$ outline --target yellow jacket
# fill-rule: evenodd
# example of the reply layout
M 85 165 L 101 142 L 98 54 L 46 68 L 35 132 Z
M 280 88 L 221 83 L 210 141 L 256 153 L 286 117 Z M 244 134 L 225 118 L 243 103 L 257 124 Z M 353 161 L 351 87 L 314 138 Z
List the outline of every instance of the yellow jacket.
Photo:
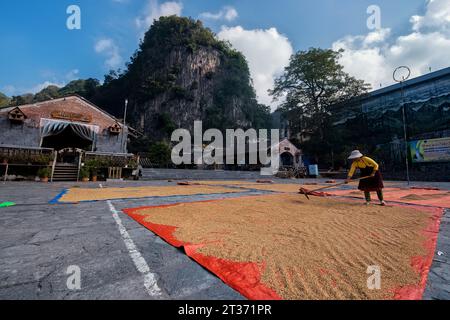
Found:
M 363 169 L 367 167 L 373 167 L 375 172 L 379 170 L 379 166 L 377 162 L 376 162 L 372 159 L 368 157 L 365 156 L 361 158 L 354 161 L 349 172 L 348 177 L 351 178 L 352 178 L 355 173 L 356 170 L 359 169 Z

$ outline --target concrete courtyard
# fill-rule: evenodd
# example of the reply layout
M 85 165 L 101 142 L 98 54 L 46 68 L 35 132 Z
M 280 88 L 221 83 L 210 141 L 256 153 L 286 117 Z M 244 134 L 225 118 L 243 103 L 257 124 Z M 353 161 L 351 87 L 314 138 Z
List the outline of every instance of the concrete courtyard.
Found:
M 16 206 L 0 209 L 0 299 L 138 299 L 142 300 L 165 299 L 215 299 L 240 300 L 244 298 L 187 256 L 182 251 L 171 246 L 122 212 L 121 209 L 231 197 L 240 197 L 244 194 L 175 196 L 138 199 L 86 202 L 75 204 L 49 204 L 64 189 L 76 186 L 93 188 L 106 187 L 155 186 L 174 185 L 166 181 L 148 182 L 96 183 L 58 183 L 46 184 L 21 182 L 0 184 L 0 203 L 6 201 L 16 202 Z M 450 212 L 448 209 L 443 217 L 434 262 L 429 275 L 424 299 L 450 299 Z M 72 265 L 81 269 L 81 288 L 77 290 L 68 289 L 67 282 L 69 277 L 68 270 Z M 416 185 L 435 186 L 450 191 L 450 184 L 429 183 Z M 251 190 L 244 193 L 255 195 L 271 192 Z M 294 183 L 281 180 L 276 183 Z M 399 187 L 405 184 L 397 183 Z

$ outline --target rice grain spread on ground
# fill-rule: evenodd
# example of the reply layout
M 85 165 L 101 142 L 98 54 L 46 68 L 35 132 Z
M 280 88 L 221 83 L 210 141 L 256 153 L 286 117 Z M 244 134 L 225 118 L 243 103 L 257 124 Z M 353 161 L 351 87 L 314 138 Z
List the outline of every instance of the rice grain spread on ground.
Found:
M 173 227 L 173 237 L 185 244 L 199 245 L 198 254 L 233 263 L 254 263 L 261 266 L 261 284 L 275 292 L 281 299 L 393 299 L 402 289 L 412 288 L 419 292 L 426 266 L 416 262 L 428 261 L 434 249 L 426 246 L 429 237 L 425 231 L 437 218 L 434 210 L 399 207 L 364 206 L 356 201 L 345 202 L 327 198 L 313 198 L 309 201 L 299 195 L 279 194 L 207 202 L 187 203 L 164 207 L 133 209 L 133 215 L 155 232 L 156 225 Z M 369 266 L 379 266 L 381 270 L 381 290 L 369 290 L 367 286 L 368 277 L 367 270 Z M 245 296 L 252 298 L 251 292 L 245 291 Z
M 97 201 L 119 199 L 133 199 L 151 197 L 159 197 L 185 195 L 215 194 L 236 193 L 243 192 L 242 190 L 216 186 L 205 186 L 191 185 L 189 186 L 162 186 L 140 187 L 112 188 L 71 188 L 63 195 L 59 201 L 60 203 L 68 202 Z

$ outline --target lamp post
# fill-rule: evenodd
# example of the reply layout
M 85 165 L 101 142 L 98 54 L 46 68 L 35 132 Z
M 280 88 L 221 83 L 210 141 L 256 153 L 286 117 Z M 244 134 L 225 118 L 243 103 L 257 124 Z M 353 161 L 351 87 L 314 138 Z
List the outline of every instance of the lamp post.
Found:
M 408 156 L 409 150 L 409 146 L 407 138 L 407 131 L 406 114 L 404 98 L 404 82 L 410 78 L 411 72 L 410 68 L 406 66 L 401 66 L 396 68 L 393 73 L 393 77 L 394 81 L 400 83 L 401 87 L 401 96 L 402 112 L 403 128 L 405 144 L 405 152 L 406 150 L 405 156 L 406 170 L 408 186 L 410 183 L 409 163 Z M 401 71 L 406 71 L 406 75 L 399 75 Z

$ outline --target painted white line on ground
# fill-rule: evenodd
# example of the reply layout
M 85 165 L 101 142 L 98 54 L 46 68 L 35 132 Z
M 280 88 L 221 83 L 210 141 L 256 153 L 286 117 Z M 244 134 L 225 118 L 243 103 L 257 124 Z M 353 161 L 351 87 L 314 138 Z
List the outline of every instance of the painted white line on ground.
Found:
M 144 277 L 144 285 L 149 295 L 153 297 L 161 296 L 162 292 L 157 283 L 157 278 L 155 274 L 151 272 L 149 267 L 147 263 L 142 255 L 138 250 L 135 244 L 123 224 L 118 212 L 110 200 L 108 200 L 107 203 L 114 219 L 117 225 L 118 225 L 119 231 L 123 239 L 131 257 L 137 269 Z M 100 183 L 100 189 L 102 186 Z

